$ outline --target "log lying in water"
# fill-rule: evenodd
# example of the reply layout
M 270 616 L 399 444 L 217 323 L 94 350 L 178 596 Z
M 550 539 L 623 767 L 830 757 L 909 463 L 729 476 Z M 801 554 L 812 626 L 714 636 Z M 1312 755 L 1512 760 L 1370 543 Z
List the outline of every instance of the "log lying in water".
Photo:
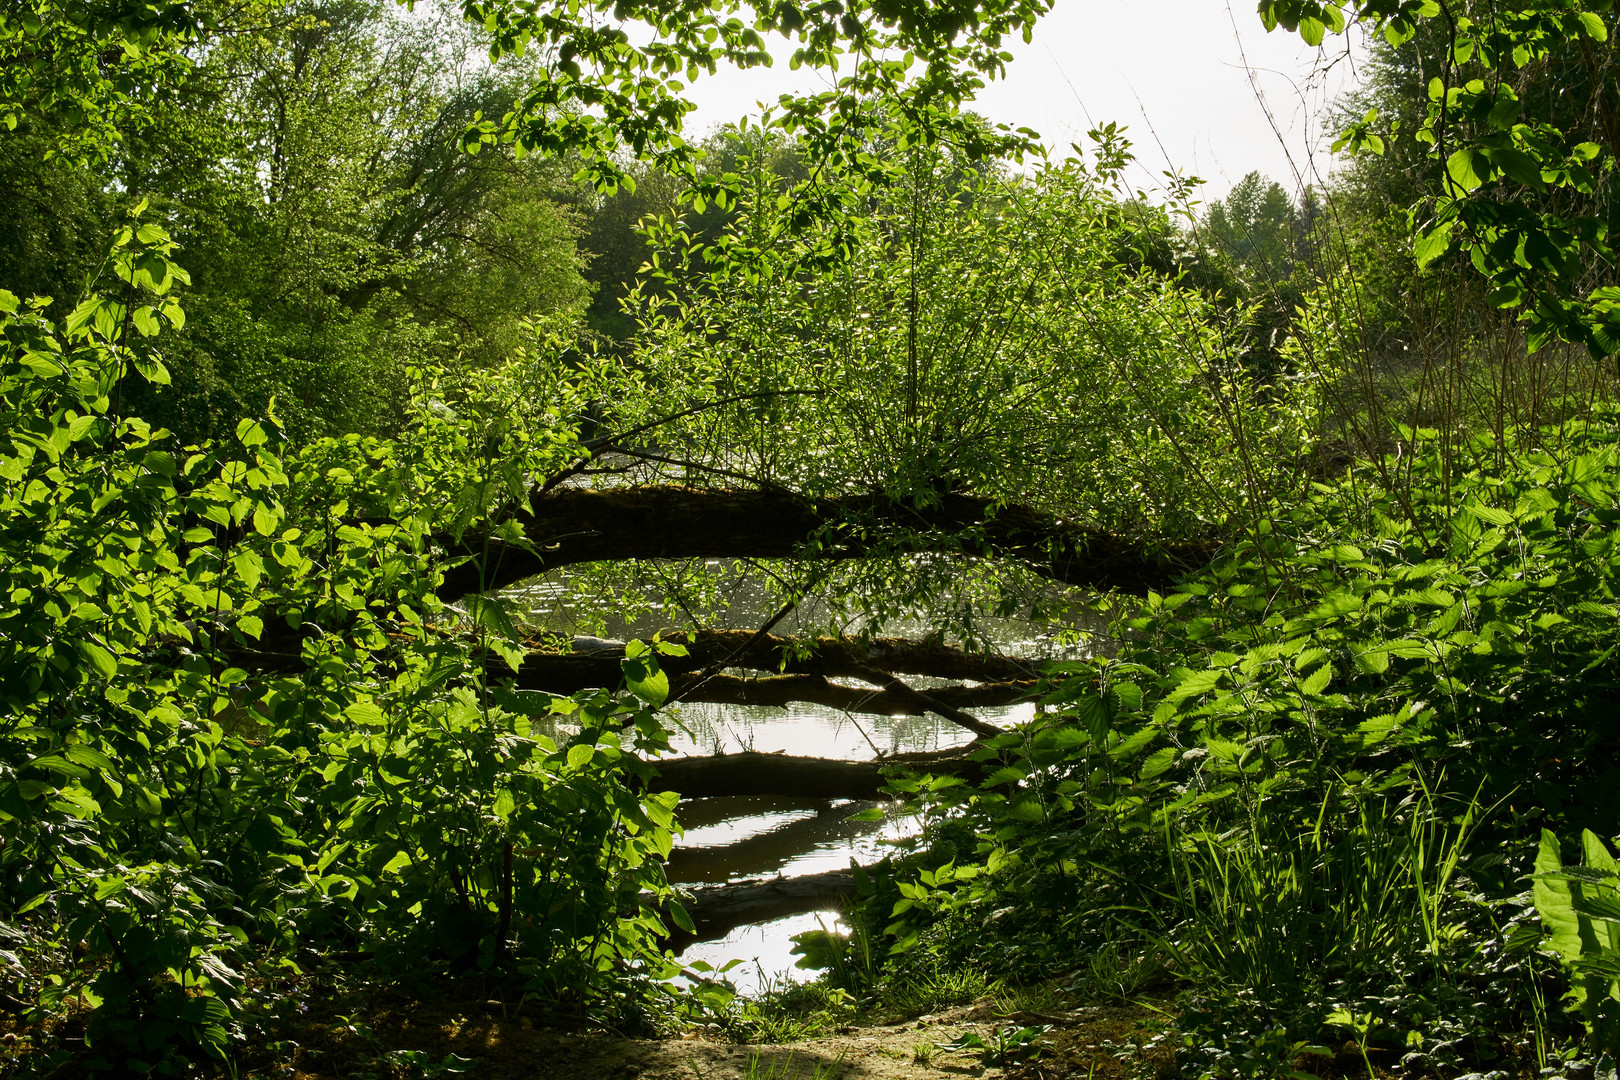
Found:
M 869 679 L 873 670 L 889 675 L 913 675 L 988 683 L 1026 682 L 1037 677 L 1045 661 L 966 652 L 958 648 L 900 638 L 793 638 L 747 631 L 705 630 L 692 634 L 675 634 L 664 639 L 687 648 L 685 656 L 659 656 L 659 664 L 675 684 L 679 677 L 717 666 L 778 674 L 813 675 L 828 678 Z M 601 641 L 586 651 L 567 653 L 530 652 L 515 677 L 522 688 L 568 694 L 581 689 L 617 686 L 621 679 L 622 644 Z
M 845 712 L 892 716 L 921 716 L 930 710 L 911 697 L 891 691 L 837 683 L 819 675 L 790 675 L 747 677 L 723 674 L 701 679 L 696 673 L 672 678 L 671 689 L 682 701 L 757 706 L 784 706 L 796 702 L 822 705 Z M 1033 679 L 968 686 L 951 686 L 929 689 L 926 696 L 956 709 L 1003 706 L 1036 698 L 1038 685 Z
M 691 899 L 684 905 L 697 931 L 697 935 L 677 935 L 674 944 L 720 937 L 737 927 L 832 907 L 856 892 L 856 883 L 852 870 L 843 869 L 821 873 L 788 878 L 757 879 L 691 890 Z
M 675 791 L 687 798 L 723 796 L 775 795 L 826 798 L 870 799 L 879 797 L 888 772 L 903 770 L 974 777 L 982 773 L 983 764 L 969 757 L 967 747 L 942 751 L 895 755 L 871 761 L 848 761 L 823 758 L 751 752 L 711 756 L 676 758 L 656 763 L 660 774 L 649 784 L 652 791 Z
M 1036 676 L 1044 661 L 972 653 L 939 644 L 896 638 L 836 638 L 794 639 L 760 632 L 704 630 L 665 639 L 686 649 L 685 655 L 659 655 L 659 666 L 670 679 L 671 701 L 782 706 L 794 701 L 821 704 L 844 711 L 888 715 L 921 715 L 932 711 L 984 737 L 1001 730 L 967 713 L 965 708 L 1011 704 L 1036 697 Z M 574 653 L 529 652 L 515 673 L 494 658 L 488 662 L 494 674 L 510 676 L 521 689 L 566 694 L 585 689 L 618 687 L 622 681 L 623 643 L 579 638 Z M 915 689 L 898 678 L 899 673 L 978 682 L 982 685 Z M 722 667 L 777 673 L 750 679 L 722 673 Z M 871 685 L 867 688 L 836 682 L 832 678 L 858 679 Z

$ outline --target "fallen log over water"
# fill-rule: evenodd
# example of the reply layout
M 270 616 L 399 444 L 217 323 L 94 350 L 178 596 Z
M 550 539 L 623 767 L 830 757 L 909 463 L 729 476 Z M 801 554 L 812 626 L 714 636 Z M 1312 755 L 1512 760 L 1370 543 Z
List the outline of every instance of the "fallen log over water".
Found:
M 1207 565 L 1216 545 L 1199 541 L 1149 544 L 1070 521 L 1041 510 L 959 493 L 945 493 L 930 507 L 867 493 L 817 498 L 779 490 L 702 489 L 670 486 L 633 486 L 618 488 L 559 488 L 536 491 L 517 520 L 525 536 L 519 543 L 500 538 L 501 521 L 486 530 L 435 538 L 450 558 L 466 557 L 468 561 L 448 571 L 438 595 L 446 599 L 498 589 L 557 568 L 581 563 L 635 559 L 736 558 L 847 560 L 896 553 L 935 553 L 1010 559 L 1064 584 L 1142 592 L 1170 584 L 1178 574 Z
M 932 711 L 913 697 L 888 690 L 835 683 L 820 675 L 791 675 L 748 677 L 721 674 L 704 679 L 688 674 L 671 680 L 672 692 L 683 701 L 756 706 L 784 706 L 796 702 L 822 705 L 845 712 L 890 716 L 918 716 Z M 1036 698 L 1038 684 L 1032 680 L 969 686 L 951 686 L 929 689 L 926 696 L 955 709 L 1004 706 Z
M 675 791 L 687 798 L 740 795 L 773 795 L 830 798 L 870 799 L 880 797 L 888 772 L 903 770 L 973 777 L 980 775 L 984 764 L 969 757 L 969 748 L 961 747 L 943 751 L 894 755 L 869 761 L 849 761 L 812 757 L 752 752 L 661 760 L 656 763 L 659 773 L 649 784 L 651 791 Z
M 684 905 L 697 931 L 696 935 L 677 935 L 677 942 L 717 938 L 738 927 L 834 906 L 857 891 L 853 870 L 842 869 L 822 873 L 785 878 L 757 879 L 691 890 L 691 899 Z
M 775 673 L 865 679 L 875 670 L 890 675 L 911 675 L 986 683 L 1022 682 L 1035 678 L 1046 661 L 967 652 L 958 648 L 902 638 L 797 638 L 735 630 L 704 630 L 691 634 L 677 633 L 664 639 L 687 649 L 686 656 L 659 656 L 659 665 L 672 679 L 716 666 Z M 515 677 L 523 688 L 569 694 L 580 689 L 617 686 L 622 677 L 619 665 L 625 654 L 621 643 L 603 642 L 598 646 L 570 653 L 529 652 Z
M 1044 661 L 972 653 L 942 645 L 896 638 L 833 638 L 797 639 L 749 631 L 705 630 L 664 639 L 687 649 L 685 655 L 659 655 L 659 667 L 670 677 L 671 700 L 733 704 L 782 706 L 794 701 L 821 704 L 844 711 L 888 715 L 936 713 L 984 737 L 1000 730 L 966 712 L 965 708 L 1004 705 L 1037 697 L 1035 677 Z M 621 685 L 624 644 L 579 638 L 583 648 L 571 653 L 529 652 L 515 673 L 496 660 L 489 661 L 496 673 L 511 677 L 520 688 L 559 694 Z M 901 673 L 979 682 L 983 685 L 915 689 L 896 677 Z M 721 673 L 723 667 L 780 673 L 752 679 Z M 871 688 L 832 682 L 832 678 L 856 679 L 872 684 Z

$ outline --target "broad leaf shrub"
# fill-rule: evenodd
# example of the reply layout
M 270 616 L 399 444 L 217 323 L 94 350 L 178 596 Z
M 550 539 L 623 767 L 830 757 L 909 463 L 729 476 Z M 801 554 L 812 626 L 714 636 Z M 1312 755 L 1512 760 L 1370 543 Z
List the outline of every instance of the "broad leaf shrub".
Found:
M 1470 450 L 1486 468 L 1464 474 L 1434 450 L 1434 432 L 1402 431 L 1405 453 L 1381 472 L 1400 481 L 1393 492 L 1365 468 L 1272 511 L 1217 564 L 1122 621 L 1115 657 L 1058 665 L 1035 721 L 980 751 L 992 772 L 977 786 L 949 776 L 894 783 L 934 817 L 922 877 L 888 911 L 892 971 L 973 956 L 1028 979 L 1066 972 L 1080 989 L 1119 993 L 1090 979 L 1081 958 L 1108 949 L 1135 954 L 1137 971 L 1160 969 L 1181 977 L 1182 1064 L 1197 1075 L 1240 1075 L 1307 1067 L 1312 1048 L 1354 1046 L 1392 1068 L 1475 1068 L 1533 1044 L 1545 1058 L 1570 1029 L 1539 988 L 1556 985 L 1526 891 L 1536 829 L 1611 828 L 1615 819 L 1616 585 L 1620 578 L 1617 417 L 1605 415 L 1542 433 L 1536 446 L 1475 440 Z
M 1614 857 L 1602 839 L 1589 830 L 1582 831 L 1583 866 L 1564 867 L 1558 836 L 1544 829 L 1537 855 L 1534 894 L 1536 908 L 1549 934 L 1548 943 L 1570 970 L 1571 984 L 1567 997 L 1580 1015 L 1595 1048 L 1611 1056 L 1620 1053 L 1620 886 L 1620 877 Z
M 138 221 L 119 234 L 101 281 L 112 283 L 56 324 L 34 303 L 0 291 L 0 920 L 0 981 L 60 1043 L 35 1046 L 31 1063 L 43 1071 L 81 1045 L 80 1063 L 108 1072 L 176 1075 L 228 1059 L 276 1004 L 246 989 L 259 974 L 330 952 L 376 957 L 378 971 L 403 979 L 457 968 L 492 971 L 568 1010 L 609 995 L 633 1006 L 661 965 L 659 903 L 670 893 L 661 868 L 672 841 L 674 796 L 644 794 L 629 732 L 642 748 L 666 745 L 652 711 L 666 691 L 651 651 L 627 661 L 637 696 L 596 693 L 558 700 L 487 685 L 480 662 L 491 650 L 518 659 L 496 608 L 470 626 L 434 597 L 433 531 L 448 517 L 474 518 L 491 478 L 475 469 L 462 479 L 479 491 L 438 501 L 402 479 L 436 455 L 468 463 L 450 437 L 490 442 L 489 425 L 424 423 L 401 445 L 349 440 L 290 452 L 272 419 L 242 421 L 229 443 L 182 448 L 118 407 L 126 379 L 167 379 L 149 339 L 184 318 L 168 291 L 181 277 L 161 229 Z M 366 486 L 367 514 L 358 514 L 344 486 Z

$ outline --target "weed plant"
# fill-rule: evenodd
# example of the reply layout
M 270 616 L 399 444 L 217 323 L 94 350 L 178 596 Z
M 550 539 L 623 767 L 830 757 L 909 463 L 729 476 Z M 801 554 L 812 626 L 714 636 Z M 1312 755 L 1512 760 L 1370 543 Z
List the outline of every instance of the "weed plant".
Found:
M 1566 983 L 1542 941 L 1528 891 L 1536 832 L 1613 828 L 1616 708 L 1620 485 L 1616 416 L 1602 413 L 1523 442 L 1481 435 L 1466 445 L 1470 472 L 1433 431 L 1404 429 L 1399 489 L 1382 483 L 1390 468 L 1357 470 L 1272 513 L 1219 563 L 1121 622 L 1116 657 L 1057 665 L 1034 722 L 984 747 L 985 780 L 898 779 L 893 786 L 932 819 L 959 858 L 901 875 L 900 900 L 867 917 L 886 920 L 888 976 L 964 959 L 1029 980 L 1057 973 L 1095 996 L 1141 992 L 1158 963 L 1180 986 L 1181 1064 L 1192 1075 L 1253 1075 L 1308 1068 L 1313 1055 L 1351 1052 L 1368 1067 L 1426 1072 L 1528 1065 L 1551 1068 L 1578 1052 L 1580 1029 L 1555 1004 Z

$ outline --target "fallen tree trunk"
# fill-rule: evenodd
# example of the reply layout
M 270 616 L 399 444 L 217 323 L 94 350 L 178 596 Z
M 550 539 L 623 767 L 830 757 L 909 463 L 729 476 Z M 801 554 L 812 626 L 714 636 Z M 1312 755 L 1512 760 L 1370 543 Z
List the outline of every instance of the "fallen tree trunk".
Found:
M 685 702 L 762 706 L 785 706 L 792 703 L 817 704 L 849 713 L 864 713 L 883 716 L 918 716 L 934 710 L 913 696 L 890 691 L 835 683 L 820 675 L 787 675 L 750 678 L 723 674 L 703 679 L 697 675 L 680 676 L 671 681 L 672 692 Z M 927 692 L 928 698 L 954 709 L 1003 706 L 1034 699 L 1039 684 L 1033 681 L 933 688 Z
M 1168 585 L 1175 576 L 1207 564 L 1216 546 L 1203 541 L 1145 544 L 1022 506 L 1006 506 L 975 496 L 947 492 L 931 507 L 869 494 L 814 498 L 788 492 L 639 486 L 607 489 L 561 488 L 534 494 L 520 523 L 525 536 L 522 544 L 501 539 L 494 530 L 436 539 L 447 556 L 469 560 L 448 571 L 438 594 L 447 599 L 501 588 L 557 568 L 582 563 L 633 559 L 744 558 L 858 559 L 881 554 L 933 553 L 1011 559 L 1066 585 L 1140 592 Z
M 970 758 L 967 746 L 941 751 L 892 755 L 870 761 L 853 761 L 757 752 L 676 758 L 657 761 L 658 775 L 648 784 L 651 791 L 676 791 L 686 798 L 768 795 L 861 799 L 880 798 L 889 771 L 904 770 L 971 777 L 982 775 L 983 764 Z
M 851 637 L 804 640 L 746 631 L 708 630 L 672 636 L 665 640 L 685 646 L 686 655 L 660 655 L 659 666 L 669 676 L 672 700 L 781 706 L 793 701 L 816 703 L 846 711 L 890 715 L 920 715 L 932 711 L 984 737 L 1002 730 L 967 713 L 965 708 L 1008 704 L 1036 697 L 1038 661 L 969 653 L 942 645 L 891 638 L 863 640 Z M 619 686 L 624 648 L 618 643 L 602 642 L 586 651 L 564 654 L 528 653 L 516 672 L 504 670 L 520 688 L 559 694 Z M 896 677 L 897 672 L 961 679 L 993 680 L 982 686 L 913 689 Z M 748 668 L 785 674 L 753 679 L 717 673 L 717 668 Z M 875 685 L 872 689 L 831 682 L 829 676 L 859 679 Z
M 834 906 L 857 891 L 853 870 L 843 869 L 798 877 L 746 881 L 691 890 L 691 900 L 684 905 L 697 931 L 696 935 L 677 935 L 686 942 L 720 937 L 737 927 Z
M 684 656 L 659 655 L 659 667 L 672 678 L 714 667 L 742 668 L 766 672 L 868 680 L 874 669 L 890 676 L 902 674 L 990 683 L 1020 682 L 1035 679 L 1046 661 L 973 653 L 943 645 L 898 638 L 795 638 L 735 630 L 702 630 L 692 634 L 673 634 L 664 640 L 687 648 Z M 529 652 L 515 677 L 527 689 L 545 689 L 555 693 L 570 693 L 579 689 L 615 686 L 622 677 L 619 665 L 625 651 L 619 643 L 602 643 L 601 647 L 569 653 Z

